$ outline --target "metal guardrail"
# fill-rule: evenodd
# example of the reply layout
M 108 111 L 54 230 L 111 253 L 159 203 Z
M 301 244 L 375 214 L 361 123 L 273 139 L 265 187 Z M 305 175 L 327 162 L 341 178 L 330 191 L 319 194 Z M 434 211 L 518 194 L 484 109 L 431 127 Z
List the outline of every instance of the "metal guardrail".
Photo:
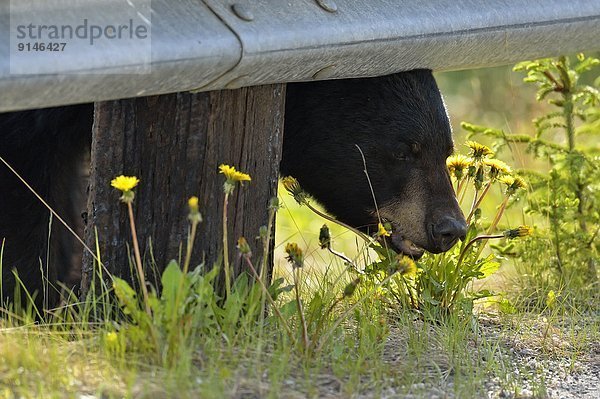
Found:
M 550 0 L 538 1 L 508 0 L 209 0 L 152 0 L 151 41 L 152 45 L 149 73 L 139 73 L 148 63 L 142 52 L 117 43 L 101 47 L 92 46 L 51 60 L 57 71 L 70 70 L 69 74 L 10 74 L 10 21 L 11 12 L 7 0 L 0 0 L 0 33 L 5 39 L 0 42 L 0 111 L 5 111 L 191 90 L 213 90 L 272 83 L 380 75 L 417 68 L 445 70 L 497 65 L 531 58 L 600 49 L 600 0 Z M 95 21 L 111 22 L 119 18 L 120 8 L 112 5 L 111 0 L 62 0 L 58 12 L 76 15 L 93 15 Z M 107 63 L 98 67 L 99 50 Z M 37 10 L 22 8 L 17 12 L 34 14 Z

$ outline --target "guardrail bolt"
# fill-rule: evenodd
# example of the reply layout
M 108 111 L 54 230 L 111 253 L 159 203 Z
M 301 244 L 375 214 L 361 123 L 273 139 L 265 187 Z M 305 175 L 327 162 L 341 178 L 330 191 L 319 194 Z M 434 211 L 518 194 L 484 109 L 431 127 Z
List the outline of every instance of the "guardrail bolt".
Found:
M 236 3 L 231 6 L 232 12 L 239 18 L 245 21 L 253 21 L 254 19 L 254 14 L 245 6 L 241 4 L 237 3 Z
M 316 0 L 317 4 L 323 9 L 329 12 L 333 13 L 337 12 L 338 8 L 337 5 L 334 0 Z

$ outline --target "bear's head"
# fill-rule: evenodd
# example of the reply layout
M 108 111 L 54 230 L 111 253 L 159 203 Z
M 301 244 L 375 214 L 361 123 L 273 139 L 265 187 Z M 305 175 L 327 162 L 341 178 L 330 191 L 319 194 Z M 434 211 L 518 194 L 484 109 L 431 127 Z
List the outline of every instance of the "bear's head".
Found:
M 454 150 L 450 125 L 444 103 L 430 70 L 416 70 L 382 77 L 292 84 L 288 85 L 283 157 L 281 173 L 296 177 L 303 188 L 325 206 L 328 211 L 344 222 L 364 230 L 375 231 L 379 220 L 387 221 L 394 227 L 389 242 L 398 252 L 417 258 L 426 250 L 435 253 L 447 251 L 466 234 L 466 221 L 455 197 L 445 160 Z

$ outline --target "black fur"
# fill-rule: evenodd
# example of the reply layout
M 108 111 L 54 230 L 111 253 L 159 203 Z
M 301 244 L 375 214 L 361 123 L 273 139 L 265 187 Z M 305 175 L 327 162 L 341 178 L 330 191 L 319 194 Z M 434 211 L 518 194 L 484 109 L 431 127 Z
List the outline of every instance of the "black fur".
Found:
M 402 235 L 433 252 L 444 250 L 432 230 L 445 215 L 459 222 L 464 219 L 455 199 L 445 161 L 454 149 L 446 108 L 430 70 L 416 70 L 382 77 L 294 84 L 288 86 L 283 159 L 281 166 L 281 174 L 295 176 L 304 188 L 324 205 L 328 211 L 350 225 L 365 227 L 378 223 L 374 201 L 365 173 L 358 145 L 363 152 L 378 206 L 385 207 L 389 203 L 392 207 L 413 206 L 418 201 L 424 215 L 421 221 L 415 211 L 404 215 L 401 208 L 385 216 L 395 222 L 406 228 Z
M 81 224 L 77 210 L 81 208 L 81 175 L 79 167 L 89 145 L 94 106 L 88 104 L 75 106 L 0 114 L 0 155 L 73 227 Z M 15 284 L 13 268 L 17 269 L 19 277 L 30 292 L 37 292 L 36 305 L 53 304 L 57 297 L 57 289 L 49 289 L 45 299 L 41 269 L 52 283 L 61 282 L 68 285 L 76 284 L 77 274 L 72 275 L 73 257 L 78 253 L 73 238 L 57 220 L 50 221 L 49 212 L 34 195 L 4 164 L 0 164 L 0 241 L 5 240 L 2 262 L 2 299 L 13 295 Z

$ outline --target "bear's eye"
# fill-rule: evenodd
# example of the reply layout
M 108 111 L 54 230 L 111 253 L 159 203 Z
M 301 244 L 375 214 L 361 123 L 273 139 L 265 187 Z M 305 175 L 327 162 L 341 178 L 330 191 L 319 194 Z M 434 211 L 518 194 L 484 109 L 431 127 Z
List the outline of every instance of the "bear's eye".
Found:
M 395 153 L 394 156 L 395 159 L 401 161 L 407 161 L 409 160 L 409 156 L 405 155 L 407 154 L 399 153 Z
M 398 143 L 393 147 L 392 152 L 394 159 L 401 161 L 407 161 L 410 159 L 411 155 L 411 150 L 410 146 L 404 143 Z

